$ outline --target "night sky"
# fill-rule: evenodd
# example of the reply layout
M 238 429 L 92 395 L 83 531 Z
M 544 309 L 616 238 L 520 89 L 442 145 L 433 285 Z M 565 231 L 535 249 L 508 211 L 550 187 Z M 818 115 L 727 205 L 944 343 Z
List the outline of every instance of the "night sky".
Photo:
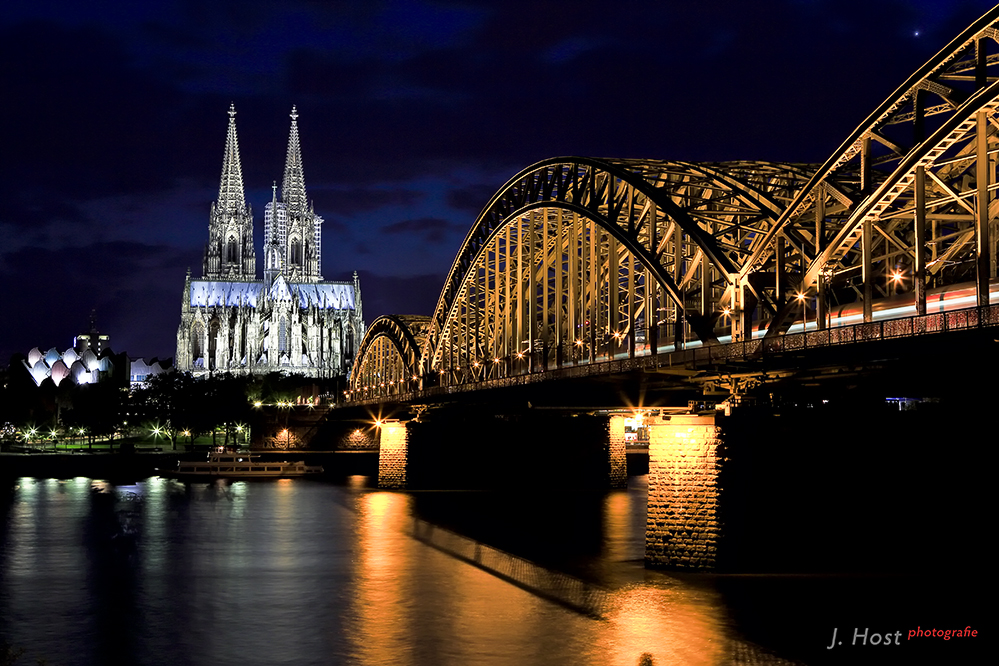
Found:
M 917 68 L 992 5 L 988 1 L 874 0 L 571 2 L 362 2 L 257 1 L 29 2 L 13 0 L 0 12 L 0 278 L 0 363 L 33 347 L 67 349 L 96 309 L 98 329 L 111 335 L 113 348 L 135 357 L 173 357 L 185 271 L 200 276 L 211 202 L 217 197 L 229 103 L 235 103 L 246 195 L 254 214 L 258 269 L 262 260 L 262 216 L 274 179 L 280 185 L 293 103 L 298 109 L 307 192 L 324 223 L 322 268 L 326 280 L 360 275 L 366 323 L 383 313 L 430 314 L 460 243 L 488 198 L 514 174 L 540 159 L 561 155 L 714 161 L 740 159 L 823 162 L 859 123 Z

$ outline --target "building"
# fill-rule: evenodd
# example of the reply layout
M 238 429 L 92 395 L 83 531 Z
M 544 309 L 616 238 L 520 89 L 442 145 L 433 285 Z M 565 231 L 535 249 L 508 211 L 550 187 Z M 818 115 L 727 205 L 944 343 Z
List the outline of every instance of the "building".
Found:
M 74 339 L 74 349 L 77 354 L 82 354 L 89 349 L 93 351 L 94 354 L 99 355 L 104 351 L 110 348 L 110 339 L 109 335 L 100 333 L 96 327 L 96 312 L 92 310 L 90 319 L 88 332 L 77 335 Z
M 141 357 L 133 358 L 129 357 L 130 367 L 129 371 L 130 381 L 130 386 L 132 389 L 143 388 L 147 386 L 150 379 L 154 376 L 172 371 L 172 359 L 161 360 L 155 357 L 148 360 Z
M 234 109 L 231 105 L 218 199 L 212 205 L 201 280 L 186 276 L 177 339 L 176 369 L 201 374 L 211 372 L 256 373 L 283 371 L 314 377 L 331 377 L 346 374 L 352 362 L 355 346 L 364 335 L 360 288 L 356 272 L 352 281 L 324 281 L 321 274 L 321 217 L 316 215 L 306 195 L 296 110 L 292 107 L 290 132 L 280 202 L 275 184 L 264 214 L 263 279 L 257 277 L 252 214 L 245 200 Z
M 65 382 L 80 385 L 96 383 L 116 373 L 116 359 L 119 372 L 128 373 L 128 359 L 106 348 L 98 355 L 91 349 L 86 349 L 80 354 L 72 347 L 61 353 L 54 347 L 44 352 L 35 346 L 21 362 L 37 386 L 41 386 L 42 382 L 50 377 L 56 387 Z
M 88 331 L 75 336 L 72 347 L 60 353 L 56 347 L 43 351 L 38 347 L 33 348 L 20 361 L 36 385 L 40 387 L 46 379 L 51 379 L 53 384 L 58 387 L 64 382 L 69 384 L 82 385 L 95 383 L 113 378 L 121 384 L 121 378 L 130 372 L 130 358 L 125 354 L 116 354 L 110 349 L 110 335 L 100 333 L 97 329 L 95 312 L 91 312 Z

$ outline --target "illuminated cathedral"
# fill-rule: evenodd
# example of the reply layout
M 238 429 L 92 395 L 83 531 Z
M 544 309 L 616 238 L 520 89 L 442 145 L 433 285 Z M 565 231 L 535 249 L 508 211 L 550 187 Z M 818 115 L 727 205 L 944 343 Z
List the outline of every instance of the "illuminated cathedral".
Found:
M 246 204 L 235 122 L 235 109 L 230 105 L 228 129 L 218 198 L 212 205 L 201 280 L 186 276 L 177 339 L 176 368 L 198 374 L 221 372 L 264 374 L 275 370 L 315 377 L 329 377 L 346 374 L 353 360 L 354 349 L 364 335 L 360 288 L 356 271 L 352 281 L 324 281 L 321 274 L 321 218 L 307 199 L 297 122 L 298 112 L 292 107 L 291 128 L 279 201 L 276 184 L 264 211 L 263 280 L 257 277 L 251 208 Z

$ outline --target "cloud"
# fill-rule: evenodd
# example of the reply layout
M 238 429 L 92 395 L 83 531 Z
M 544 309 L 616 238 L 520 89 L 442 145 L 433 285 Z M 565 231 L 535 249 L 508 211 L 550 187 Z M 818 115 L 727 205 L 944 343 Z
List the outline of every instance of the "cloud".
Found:
M 349 216 L 358 213 L 389 206 L 408 206 L 417 204 L 426 194 L 415 189 L 407 189 L 395 187 L 359 187 L 344 189 L 333 187 L 309 187 L 309 193 L 311 198 L 322 200 L 322 214 L 326 211 L 336 214 Z
M 464 225 L 456 224 L 440 218 L 426 217 L 423 218 L 401 221 L 383 227 L 383 231 L 388 234 L 411 234 L 417 236 L 430 243 L 442 243 L 450 233 L 465 230 Z
M 446 275 L 442 273 L 431 273 L 408 276 L 395 276 L 380 274 L 368 271 L 360 271 L 361 287 L 365 321 L 368 325 L 378 316 L 385 314 L 416 314 L 431 315 L 435 309 Z
M 24 247 L 0 257 L 0 280 L 18 287 L 7 290 L 0 325 L 0 362 L 6 362 L 14 352 L 24 353 L 33 346 L 66 348 L 71 346 L 73 337 L 84 330 L 92 309 L 97 309 L 98 329 L 112 334 L 112 348 L 136 355 L 173 356 L 185 266 L 200 263 L 200 258 L 193 253 L 168 246 L 116 241 L 54 250 L 41 247 Z
M 460 188 L 449 190 L 446 197 L 447 203 L 451 208 L 465 212 L 479 213 L 497 190 L 496 184 L 471 184 Z

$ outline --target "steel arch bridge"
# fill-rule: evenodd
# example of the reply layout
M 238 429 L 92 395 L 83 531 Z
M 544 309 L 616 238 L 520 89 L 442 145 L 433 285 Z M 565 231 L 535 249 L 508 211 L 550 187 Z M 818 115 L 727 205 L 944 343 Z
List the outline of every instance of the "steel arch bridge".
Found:
M 430 318 L 426 316 L 412 315 L 384 315 L 377 318 L 369 327 L 360 345 L 351 377 L 351 385 L 377 387 L 380 393 L 387 394 L 401 393 L 418 388 L 420 375 L 419 362 Z
M 751 162 L 710 163 L 570 157 L 545 159 L 514 176 L 490 199 L 471 227 L 451 268 L 432 317 L 421 321 L 418 361 L 405 321 L 375 322 L 362 345 L 351 379 L 351 391 L 378 389 L 384 376 L 428 386 L 464 384 L 594 362 L 647 355 L 722 342 L 778 339 L 794 327 L 822 330 L 852 321 L 870 322 L 879 317 L 918 315 L 953 306 L 959 293 L 972 294 L 969 305 L 988 306 L 996 275 L 996 166 L 999 149 L 999 6 L 980 18 L 898 87 L 821 165 Z

